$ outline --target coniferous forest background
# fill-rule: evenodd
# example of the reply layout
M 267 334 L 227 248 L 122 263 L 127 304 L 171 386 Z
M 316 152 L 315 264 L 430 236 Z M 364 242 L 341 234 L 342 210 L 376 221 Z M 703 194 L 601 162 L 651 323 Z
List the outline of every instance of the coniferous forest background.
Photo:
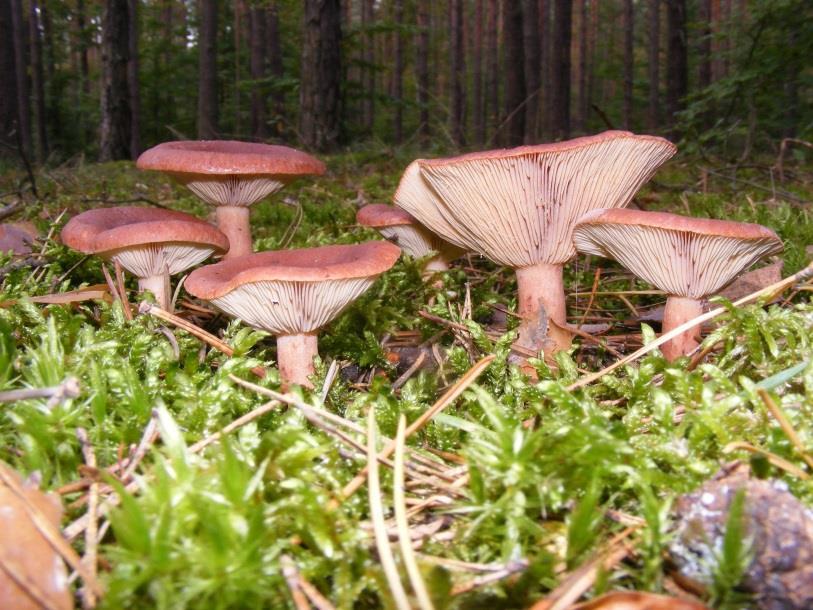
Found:
M 318 0 L 2 0 L 0 12 L 0 153 L 7 158 L 53 163 L 80 154 L 103 160 L 134 158 L 144 149 L 166 139 L 225 138 L 289 143 L 324 152 L 368 141 L 383 145 L 437 146 L 445 149 L 490 148 L 565 138 L 613 127 L 667 135 L 688 149 L 745 158 L 754 150 L 775 149 L 783 137 L 808 138 L 813 130 L 813 9 L 807 0 Z

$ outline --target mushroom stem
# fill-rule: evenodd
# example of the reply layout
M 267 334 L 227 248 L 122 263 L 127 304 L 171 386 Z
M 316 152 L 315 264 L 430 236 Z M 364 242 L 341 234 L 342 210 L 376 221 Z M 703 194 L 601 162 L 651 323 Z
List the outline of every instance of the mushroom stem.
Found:
M 315 372 L 313 361 L 314 357 L 318 355 L 318 342 L 316 333 L 310 334 L 288 335 L 278 335 L 277 340 L 277 360 L 284 389 L 294 384 L 309 388 L 314 387 L 308 377 Z
M 156 299 L 157 304 L 164 310 L 171 312 L 171 294 L 169 276 L 165 274 L 160 274 L 144 278 L 139 278 L 138 283 L 140 292 L 148 291 L 152 292 Z
M 425 266 L 424 271 L 426 274 L 430 274 L 436 272 L 448 271 L 449 267 L 447 261 L 440 255 L 436 255 L 435 257 L 431 258 Z
M 228 238 L 230 246 L 228 251 L 223 258 L 228 259 L 253 253 L 249 218 L 250 212 L 249 206 L 217 206 L 216 211 L 217 226 Z
M 702 301 L 686 297 L 668 296 L 663 316 L 662 332 L 667 333 L 684 323 L 703 314 Z M 680 334 L 662 345 L 661 350 L 665 358 L 669 361 L 673 361 L 678 358 L 689 353 L 700 344 L 700 327 L 697 326 Z
M 571 344 L 571 333 L 567 330 L 565 297 L 563 282 L 563 265 L 541 263 L 536 265 L 516 269 L 518 288 L 518 312 L 523 321 L 520 323 L 518 343 L 525 347 L 536 350 L 544 350 L 547 356 L 557 351 L 568 349 Z M 545 322 L 544 327 L 540 327 L 540 321 Z M 544 313 L 544 320 L 539 319 Z

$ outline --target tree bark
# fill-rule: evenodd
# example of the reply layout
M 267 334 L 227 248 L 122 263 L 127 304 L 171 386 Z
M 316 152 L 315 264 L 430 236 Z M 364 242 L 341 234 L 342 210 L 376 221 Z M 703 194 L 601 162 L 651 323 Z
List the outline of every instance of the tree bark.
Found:
M 362 54 L 363 70 L 362 86 L 364 99 L 363 110 L 363 116 L 364 126 L 367 132 L 371 133 L 374 126 L 375 118 L 376 75 L 374 66 L 376 58 L 375 53 L 375 37 L 371 29 L 374 21 L 374 0 L 361 0 L 361 19 L 363 35 L 363 50 Z
M 131 113 L 128 82 L 129 35 L 128 0 L 106 0 L 104 8 L 102 30 L 102 79 L 100 145 L 100 161 L 126 159 L 130 158 L 131 134 Z
M 136 159 L 141 154 L 141 115 L 139 45 L 139 29 L 138 25 L 139 13 L 139 0 L 128 0 L 128 14 L 129 20 L 128 43 L 129 54 L 128 69 L 128 81 L 131 117 L 131 131 L 130 154 L 132 159 Z
M 450 127 L 453 141 L 459 147 L 465 145 L 464 111 L 465 100 L 464 87 L 465 66 L 464 61 L 463 26 L 463 13 L 462 0 L 450 0 L 449 5 L 450 57 Z
M 575 131 L 578 133 L 585 133 L 589 111 L 588 80 L 588 61 L 587 57 L 588 53 L 589 30 L 588 15 L 588 0 L 579 0 L 579 11 L 578 15 L 579 21 L 579 39 L 578 43 L 579 55 L 577 84 L 578 88 L 578 103 L 576 109 L 576 114 L 574 124 Z
M 505 51 L 504 71 L 505 75 L 505 117 L 503 131 L 505 142 L 508 146 L 516 146 L 523 143 L 525 134 L 526 94 L 524 53 L 523 44 L 523 25 L 522 4 L 517 1 L 503 3 L 503 43 Z
M 622 124 L 625 129 L 630 129 L 632 124 L 633 108 L 634 59 L 634 9 L 633 0 L 624 0 L 623 15 L 624 43 L 624 83 L 622 117 Z
M 688 91 L 688 53 L 686 19 L 686 0 L 666 0 L 667 12 L 668 45 L 667 64 L 667 80 L 666 103 L 670 126 L 674 126 L 677 122 L 676 114 L 684 108 L 684 99 Z
M 482 145 L 485 141 L 485 126 L 486 122 L 484 112 L 483 87 L 483 47 L 484 41 L 483 36 L 484 0 L 475 0 L 473 28 L 472 61 L 472 78 L 473 82 L 472 99 L 473 136 L 475 144 Z
M 282 49 L 277 0 L 272 0 L 267 9 L 267 23 L 266 32 L 268 41 L 269 71 L 275 82 L 271 95 L 274 111 L 274 123 L 276 127 L 276 135 L 280 136 L 284 134 L 284 119 L 286 115 L 285 102 L 285 91 L 278 85 L 284 76 L 284 68 L 282 60 Z
M 648 6 L 649 28 L 648 61 L 649 92 L 648 109 L 648 126 L 650 131 L 654 132 L 659 130 L 660 98 L 660 0 L 649 0 Z
M 217 0 L 199 0 L 200 15 L 198 47 L 199 53 L 199 72 L 197 122 L 198 139 L 216 139 L 218 132 L 218 98 L 217 75 Z
M 341 13 L 339 0 L 304 0 L 304 27 L 300 91 L 300 133 L 304 143 L 307 147 L 322 151 L 331 149 L 337 144 L 339 136 L 339 112 L 341 64 Z
M 13 133 L 18 122 L 17 89 L 15 66 L 14 35 L 12 21 L 12 2 L 1 2 L 0 7 L 0 143 L 7 145 L 0 147 L 0 156 L 8 156 L 11 149 L 16 147 L 16 143 Z
M 538 0 L 522 0 L 523 45 L 524 73 L 526 88 L 524 141 L 527 145 L 536 142 L 539 136 L 539 112 L 541 93 L 540 80 L 541 76 L 540 37 L 538 27 L 539 20 L 538 7 Z
M 258 5 L 252 5 L 249 10 L 250 36 L 249 46 L 250 50 L 250 75 L 252 80 L 251 91 L 251 132 L 254 139 L 263 140 L 266 136 L 265 96 L 260 81 L 265 78 L 266 50 L 266 9 Z
M 404 23 L 404 0 L 394 0 L 394 19 L 396 27 L 395 36 L 393 85 L 393 98 L 395 106 L 393 116 L 393 125 L 394 143 L 401 144 L 403 137 L 403 82 L 404 60 L 404 37 L 402 30 Z
M 429 23 L 428 6 L 429 0 L 418 0 L 416 8 L 416 24 L 417 28 L 416 51 L 416 68 L 417 94 L 419 109 L 419 133 L 422 141 L 426 143 L 431 135 L 430 127 L 429 102 L 430 83 L 428 63 L 429 57 Z
M 42 42 L 38 3 L 37 0 L 29 0 L 29 17 L 28 21 L 29 37 L 29 48 L 32 106 L 34 112 L 35 144 L 36 158 L 39 164 L 43 163 L 48 154 L 47 121 L 45 106 L 44 72 L 42 54 Z
M 569 137 L 570 131 L 570 103 L 571 41 L 572 15 L 572 0 L 554 0 L 555 12 L 553 38 L 553 54 L 552 58 L 553 70 L 551 85 L 551 102 L 552 134 L 555 139 L 563 139 Z
M 486 47 L 486 67 L 484 108 L 483 113 L 492 132 L 498 127 L 500 119 L 499 92 L 499 68 L 498 23 L 498 0 L 487 0 Z
M 698 58 L 698 88 L 703 89 L 707 87 L 711 84 L 711 0 L 699 0 L 698 8 L 699 38 L 697 46 Z

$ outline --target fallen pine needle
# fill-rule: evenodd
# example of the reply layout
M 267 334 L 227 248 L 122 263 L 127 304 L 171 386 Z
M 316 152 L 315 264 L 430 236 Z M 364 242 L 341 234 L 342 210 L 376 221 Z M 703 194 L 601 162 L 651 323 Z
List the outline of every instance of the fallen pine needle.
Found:
M 807 452 L 801 440 L 784 413 L 780 406 L 775 402 L 767 391 L 761 388 L 757 388 L 757 392 L 768 410 L 777 421 L 784 432 L 808 467 L 813 468 L 813 459 Z
M 810 475 L 790 462 L 775 454 L 745 442 L 739 441 L 728 443 L 723 449 L 723 453 L 731 453 L 737 450 L 743 450 L 753 454 L 762 455 L 773 465 L 804 480 L 810 479 Z

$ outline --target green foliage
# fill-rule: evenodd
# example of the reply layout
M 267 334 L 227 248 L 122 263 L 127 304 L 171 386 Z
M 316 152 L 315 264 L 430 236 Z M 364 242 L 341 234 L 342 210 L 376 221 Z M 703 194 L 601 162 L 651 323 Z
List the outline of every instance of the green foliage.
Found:
M 741 582 L 751 561 L 750 545 L 745 524 L 746 497 L 744 488 L 737 491 L 730 503 L 722 544 L 713 573 L 713 581 L 711 589 L 711 600 L 715 607 L 726 609 L 740 608 L 749 599 L 736 589 Z

